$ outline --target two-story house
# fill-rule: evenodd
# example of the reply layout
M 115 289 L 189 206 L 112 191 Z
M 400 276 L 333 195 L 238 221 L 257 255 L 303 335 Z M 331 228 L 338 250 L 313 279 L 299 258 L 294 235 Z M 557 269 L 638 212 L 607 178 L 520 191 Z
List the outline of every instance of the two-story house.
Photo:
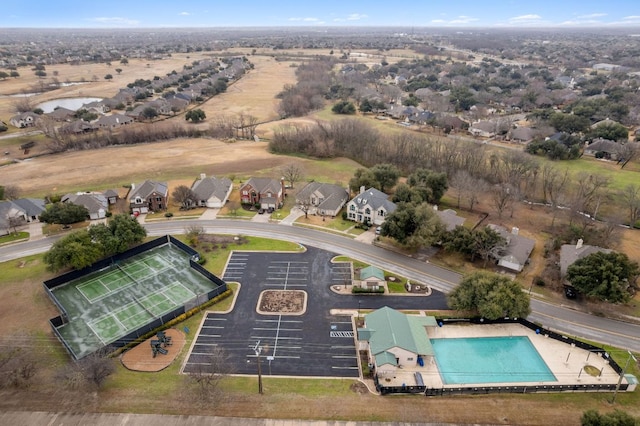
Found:
M 396 205 L 392 202 L 388 200 L 388 196 L 375 188 L 365 189 L 362 186 L 359 194 L 347 203 L 347 219 L 361 223 L 366 223 L 376 225 L 381 225 L 389 214 L 396 210 Z
M 144 214 L 150 212 L 155 212 L 165 210 L 167 209 L 168 195 L 168 184 L 165 182 L 158 182 L 147 180 L 139 185 L 133 184 L 129 195 L 129 201 L 130 207 L 133 213 Z
M 285 194 L 285 188 L 284 179 L 279 180 L 268 178 L 264 178 L 252 177 L 240 187 L 240 199 L 242 204 L 259 205 L 260 208 L 267 209 L 276 209 L 281 208 L 284 202 Z

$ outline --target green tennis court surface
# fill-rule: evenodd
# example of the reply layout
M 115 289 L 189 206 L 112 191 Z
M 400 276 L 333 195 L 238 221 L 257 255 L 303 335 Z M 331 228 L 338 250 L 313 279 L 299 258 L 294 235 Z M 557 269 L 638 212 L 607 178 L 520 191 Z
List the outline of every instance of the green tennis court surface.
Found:
M 206 294 L 218 286 L 189 266 L 189 255 L 171 244 L 165 244 L 119 262 L 55 288 L 51 292 L 67 312 L 68 322 L 57 329 L 67 345 L 78 358 L 90 353 L 121 338 L 195 299 L 199 295 Z

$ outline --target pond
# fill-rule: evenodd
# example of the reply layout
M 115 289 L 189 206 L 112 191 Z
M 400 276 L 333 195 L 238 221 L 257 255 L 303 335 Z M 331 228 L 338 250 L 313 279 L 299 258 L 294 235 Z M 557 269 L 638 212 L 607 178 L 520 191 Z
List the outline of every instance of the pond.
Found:
M 68 98 L 53 100 L 41 103 L 37 107 L 42 109 L 45 113 L 49 113 L 53 111 L 57 107 L 63 107 L 75 111 L 81 108 L 83 105 L 88 103 L 102 100 L 102 98 L 88 97 L 80 97 L 76 98 Z

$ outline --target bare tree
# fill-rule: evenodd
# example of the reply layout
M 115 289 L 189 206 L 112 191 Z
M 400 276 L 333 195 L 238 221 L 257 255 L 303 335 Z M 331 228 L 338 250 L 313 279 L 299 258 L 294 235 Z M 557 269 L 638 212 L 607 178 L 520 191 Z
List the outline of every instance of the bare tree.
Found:
M 15 185 L 7 185 L 3 187 L 3 198 L 7 200 L 14 200 L 19 198 L 20 196 L 21 191 L 19 187 Z
M 179 185 L 181 186 L 176 187 L 172 193 L 172 200 L 176 203 L 180 204 L 182 209 L 188 209 L 192 207 L 197 201 L 197 197 L 195 193 L 188 187 L 184 185 Z
M 222 348 L 218 347 L 210 347 L 207 354 L 203 356 L 204 360 L 196 365 L 195 370 L 188 374 L 188 380 L 192 383 L 196 385 L 197 393 L 199 397 L 202 401 L 207 401 L 211 399 L 219 393 L 220 389 L 219 385 L 226 376 L 232 372 L 230 358 Z
M 312 206 L 311 202 L 309 199 L 305 199 L 303 200 L 302 200 L 296 204 L 297 208 L 305 214 L 305 219 L 309 218 L 308 217 L 308 213 L 310 210 Z
M 542 169 L 542 180 L 543 200 L 545 204 L 549 203 L 552 210 L 552 221 L 551 225 L 553 228 L 559 209 L 561 200 L 564 198 L 567 184 L 569 180 L 569 174 L 567 168 L 562 173 L 556 168 L 550 165 L 545 165 Z
M 91 385 L 98 389 L 103 385 L 107 378 L 115 372 L 114 360 L 108 357 L 109 352 L 110 352 L 108 348 L 103 348 L 83 358 L 77 362 L 77 365 L 80 370 L 85 381 Z
M 15 111 L 15 112 L 20 113 L 28 112 L 33 110 L 33 105 L 29 97 L 25 95 L 26 96 L 16 98 L 13 102 L 13 107 Z
M 623 144 L 618 144 L 617 151 L 617 155 L 619 159 L 618 163 L 622 163 L 621 168 L 622 170 L 629 162 L 634 160 L 640 156 L 640 142 L 628 142 Z
M 291 188 L 293 188 L 295 183 L 299 181 L 303 178 L 303 171 L 299 165 L 295 163 L 290 163 L 282 167 L 281 171 L 283 176 L 285 180 L 289 182 Z
M 28 348 L 30 338 L 27 336 L 11 336 L 3 339 L 0 343 L 0 388 L 9 387 L 28 387 L 38 370 L 38 362 L 32 351 Z
M 640 217 L 640 186 L 629 184 L 622 190 L 618 192 L 621 198 L 626 204 L 629 216 L 629 227 L 634 228 L 636 223 Z
M 487 190 L 487 183 L 482 179 L 475 178 L 465 170 L 458 170 L 453 176 L 450 182 L 450 184 L 456 193 L 457 205 L 459 208 L 463 199 L 468 206 L 469 210 L 473 211 L 474 206 L 477 204 L 479 195 Z
M 491 190 L 491 201 L 493 206 L 500 219 L 503 214 L 506 209 L 511 207 L 515 200 L 515 196 L 516 190 L 512 185 L 505 183 L 499 184 L 493 186 Z M 513 210 L 512 215 L 513 217 Z
M 197 246 L 199 241 L 200 237 L 206 233 L 204 227 L 197 225 L 189 225 L 185 230 L 185 235 L 187 239 L 192 246 Z

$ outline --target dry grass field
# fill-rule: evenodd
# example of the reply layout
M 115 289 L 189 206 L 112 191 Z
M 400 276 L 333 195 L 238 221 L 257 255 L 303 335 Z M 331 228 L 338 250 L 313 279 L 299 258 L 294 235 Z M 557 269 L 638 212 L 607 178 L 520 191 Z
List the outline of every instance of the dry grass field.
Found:
M 36 384 L 29 391 L 0 391 L 0 410 L 12 410 L 134 412 L 285 418 L 318 418 L 332 420 L 347 420 L 468 423 L 479 424 L 519 424 L 523 425 L 578 424 L 581 413 L 587 409 L 612 410 L 607 394 L 525 395 L 501 395 L 428 399 L 420 396 L 378 397 L 365 392 L 352 381 L 265 379 L 265 395 L 256 395 L 255 378 L 235 379 L 225 390 L 220 404 L 204 404 L 182 389 L 181 381 L 171 377 L 166 383 L 147 373 L 128 373 L 118 370 L 118 375 L 99 392 L 76 392 L 56 387 L 56 394 L 43 384 Z M 268 152 L 266 142 L 226 142 L 209 139 L 180 139 L 167 142 L 75 152 L 40 157 L 3 167 L 0 173 L 1 183 L 18 185 L 26 196 L 115 187 L 149 178 L 169 181 L 171 187 L 189 183 L 201 173 L 209 175 L 264 176 L 279 174 L 278 168 L 294 161 L 303 168 L 307 179 L 331 178 L 344 184 L 358 165 L 350 160 L 315 161 L 296 157 L 277 156 Z M 24 261 L 15 261 L 0 265 L 0 337 L 22 333 L 32 335 L 35 351 L 51 352 L 51 363 L 42 374 L 51 375 L 54 367 L 66 360 L 63 350 L 52 335 L 47 321 L 57 313 L 42 291 L 41 282 L 46 273 L 38 257 Z M 256 116 L 260 121 L 278 118 L 276 95 L 284 85 L 295 83 L 295 67 L 259 53 L 249 58 L 256 67 L 224 93 L 201 105 L 209 121 L 220 115 L 241 113 Z M 91 96 L 112 96 L 119 88 L 136 79 L 163 75 L 199 58 L 195 53 L 158 61 L 130 60 L 128 65 L 113 63 L 110 68 L 103 64 L 47 66 L 48 80 L 56 70 L 60 82 L 86 80 L 87 84 L 69 87 L 33 97 L 35 103 L 60 97 Z M 513 218 L 489 219 L 506 227 L 519 226 L 522 234 L 538 239 L 533 259 L 523 278 L 530 281 L 541 269 L 543 241 L 540 232 L 548 228 L 548 220 L 543 211 L 521 206 L 515 210 Z M 32 71 L 22 69 L 20 79 L 0 81 L 0 94 L 29 93 L 38 82 Z M 620 247 L 633 258 L 640 259 L 638 232 L 623 231 Z M 621 395 L 619 407 L 637 416 L 640 412 L 632 395 Z M 13 114 L 12 98 L 0 97 L 0 119 L 6 121 Z M 260 137 L 269 137 L 274 127 L 285 123 L 280 121 L 257 127 Z M 390 62 L 394 56 L 413 57 L 413 52 L 388 52 Z M 108 72 L 115 77 L 110 82 L 103 79 Z M 478 209 L 490 211 L 486 201 Z M 3 276 L 17 276 L 15 280 L 2 280 Z M 296 122 L 310 122 L 313 118 L 302 118 Z M 122 75 L 117 75 L 115 68 L 123 68 Z M 118 385 L 117 381 L 126 381 L 127 385 Z

